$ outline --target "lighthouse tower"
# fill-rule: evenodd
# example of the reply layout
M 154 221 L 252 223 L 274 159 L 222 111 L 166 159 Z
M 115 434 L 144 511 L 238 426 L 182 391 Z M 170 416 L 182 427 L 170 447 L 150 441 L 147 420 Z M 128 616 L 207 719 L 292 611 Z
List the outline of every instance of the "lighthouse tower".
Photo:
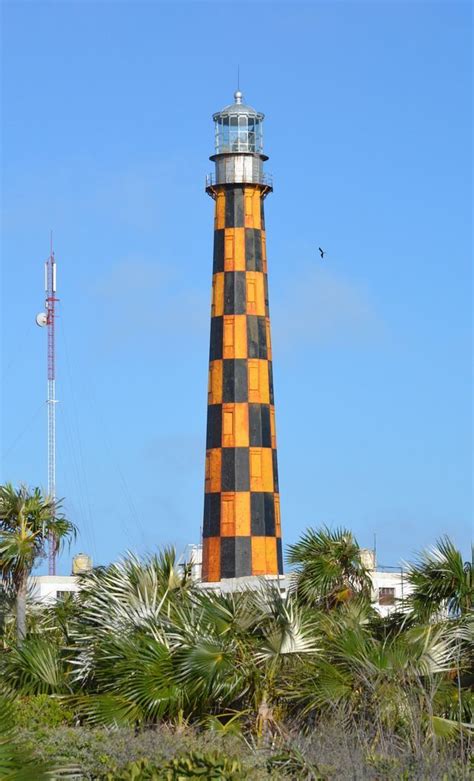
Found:
M 263 115 L 244 103 L 242 92 L 236 91 L 233 103 L 214 115 L 215 131 L 215 154 L 210 158 L 215 164 L 215 173 L 207 178 L 206 192 L 215 200 L 213 272 L 208 397 L 202 577 L 204 582 L 217 582 L 225 579 L 255 576 L 276 576 L 283 573 L 270 329 L 264 213 L 264 199 L 273 187 L 263 168 L 267 158 L 263 153 Z

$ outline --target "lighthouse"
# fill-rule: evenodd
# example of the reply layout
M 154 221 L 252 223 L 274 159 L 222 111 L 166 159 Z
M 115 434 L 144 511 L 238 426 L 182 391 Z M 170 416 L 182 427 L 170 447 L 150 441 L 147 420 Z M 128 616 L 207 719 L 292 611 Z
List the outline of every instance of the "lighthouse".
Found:
M 272 182 L 264 171 L 263 134 L 264 115 L 245 103 L 240 90 L 234 93 L 234 102 L 213 115 L 215 127 L 215 152 L 210 158 L 215 164 L 215 172 L 207 177 L 206 190 L 215 203 L 206 450 L 202 581 L 209 582 L 256 576 L 279 576 L 283 571 L 275 419 L 264 206 L 265 197 L 272 191 Z

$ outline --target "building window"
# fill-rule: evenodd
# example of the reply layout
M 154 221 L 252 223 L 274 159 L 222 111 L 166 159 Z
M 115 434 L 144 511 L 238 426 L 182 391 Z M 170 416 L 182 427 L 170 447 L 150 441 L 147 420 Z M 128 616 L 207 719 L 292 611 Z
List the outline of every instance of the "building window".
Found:
M 57 591 L 56 594 L 56 599 L 59 600 L 64 600 L 71 592 L 68 590 L 64 590 L 60 591 Z
M 391 587 L 379 587 L 379 605 L 386 606 L 390 606 L 395 604 L 395 588 Z

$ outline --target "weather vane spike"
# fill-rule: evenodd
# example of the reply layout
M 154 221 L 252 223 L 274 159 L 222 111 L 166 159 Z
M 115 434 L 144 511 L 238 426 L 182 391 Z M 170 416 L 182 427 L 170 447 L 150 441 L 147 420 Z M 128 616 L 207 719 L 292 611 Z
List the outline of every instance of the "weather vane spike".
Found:
M 240 65 L 238 65 L 237 68 L 237 90 L 240 91 Z

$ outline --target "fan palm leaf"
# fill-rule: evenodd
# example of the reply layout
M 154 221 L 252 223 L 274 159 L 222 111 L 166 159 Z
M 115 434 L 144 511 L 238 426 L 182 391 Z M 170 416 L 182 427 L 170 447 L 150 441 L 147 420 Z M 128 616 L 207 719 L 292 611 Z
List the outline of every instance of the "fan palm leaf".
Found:
M 369 597 L 371 584 L 368 572 L 362 562 L 360 549 L 351 532 L 341 528 L 332 530 L 324 526 L 320 531 L 309 528 L 297 543 L 289 547 L 287 559 L 289 564 L 296 565 L 291 585 L 301 599 L 311 604 L 324 606 L 330 608 L 345 603 L 358 593 Z
M 5 654 L 3 662 L 4 674 L 10 685 L 25 695 L 44 694 L 63 694 L 71 691 L 71 686 L 69 681 L 68 670 L 63 651 L 47 638 L 27 638 L 20 646 L 15 647 Z
M 450 617 L 457 617 L 468 614 L 474 608 L 474 587 L 473 562 L 464 562 L 461 553 L 447 536 L 439 539 L 434 547 L 422 552 L 414 563 L 407 565 L 407 578 L 413 589 L 407 600 L 408 605 L 422 621 L 443 611 Z

